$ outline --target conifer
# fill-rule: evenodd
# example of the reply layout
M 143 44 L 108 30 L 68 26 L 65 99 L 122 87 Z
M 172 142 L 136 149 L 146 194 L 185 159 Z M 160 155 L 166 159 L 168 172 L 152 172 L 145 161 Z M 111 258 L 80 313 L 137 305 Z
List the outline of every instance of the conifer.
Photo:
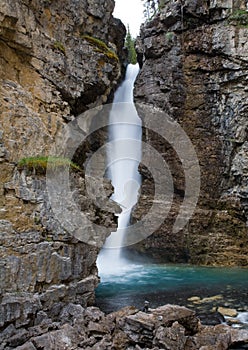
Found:
M 127 48 L 128 52 L 128 63 L 135 64 L 137 63 L 137 55 L 135 49 L 135 40 L 131 35 L 129 26 L 128 25 L 127 32 L 125 43 L 125 47 Z

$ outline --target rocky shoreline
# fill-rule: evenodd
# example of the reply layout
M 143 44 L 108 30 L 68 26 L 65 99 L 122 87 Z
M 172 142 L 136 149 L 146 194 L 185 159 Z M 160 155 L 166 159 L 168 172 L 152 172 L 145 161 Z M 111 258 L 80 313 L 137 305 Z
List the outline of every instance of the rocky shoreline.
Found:
M 119 293 L 115 296 L 102 296 L 97 293 L 96 296 L 96 306 L 106 313 L 110 313 L 115 312 L 129 304 L 135 305 L 135 307 L 141 309 L 145 299 L 149 300 L 151 308 L 156 308 L 171 302 L 177 305 L 183 306 L 195 312 L 196 315 L 200 320 L 203 325 L 216 325 L 222 323 L 224 323 L 230 326 L 241 329 L 248 329 L 248 315 L 246 301 L 244 300 L 237 304 L 237 299 L 242 298 L 241 293 L 237 293 L 237 297 L 236 299 L 226 298 L 220 294 L 213 295 L 208 293 L 203 295 L 205 296 L 200 298 L 201 292 L 194 296 L 189 292 L 168 291 L 165 293 L 157 291 L 153 293 L 139 294 L 131 295 Z
M 106 315 L 99 308 L 93 307 L 84 308 L 80 305 L 70 303 L 61 309 L 53 320 L 42 310 L 38 312 L 33 320 L 33 326 L 19 329 L 17 324 L 11 324 L 2 332 L 0 349 L 9 350 L 13 349 L 24 350 L 56 349 L 63 350 L 67 349 L 122 350 L 135 350 L 146 349 L 157 350 L 161 349 L 180 350 L 210 350 L 245 349 L 248 344 L 248 330 L 238 330 L 223 324 L 212 326 L 204 326 L 196 316 L 195 312 L 184 307 L 169 304 L 144 312 L 132 306 L 126 307 L 118 311 Z

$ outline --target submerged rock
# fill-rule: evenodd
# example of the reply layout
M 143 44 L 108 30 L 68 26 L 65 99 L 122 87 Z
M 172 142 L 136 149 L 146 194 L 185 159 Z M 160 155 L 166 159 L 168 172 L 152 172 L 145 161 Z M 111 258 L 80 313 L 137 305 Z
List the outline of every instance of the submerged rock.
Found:
M 219 312 L 224 316 L 234 317 L 238 315 L 238 313 L 236 309 L 232 309 L 224 307 L 218 307 L 217 310 Z

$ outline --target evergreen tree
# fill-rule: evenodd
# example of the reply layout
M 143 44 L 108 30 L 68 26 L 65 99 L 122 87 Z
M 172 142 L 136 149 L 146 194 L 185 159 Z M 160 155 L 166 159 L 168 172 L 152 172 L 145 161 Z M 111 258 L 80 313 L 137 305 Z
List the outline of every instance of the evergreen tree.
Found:
M 125 47 L 127 48 L 128 52 L 128 63 L 135 64 L 137 63 L 137 55 L 135 49 L 135 39 L 132 38 L 129 27 L 128 25 L 128 28 L 125 43 Z

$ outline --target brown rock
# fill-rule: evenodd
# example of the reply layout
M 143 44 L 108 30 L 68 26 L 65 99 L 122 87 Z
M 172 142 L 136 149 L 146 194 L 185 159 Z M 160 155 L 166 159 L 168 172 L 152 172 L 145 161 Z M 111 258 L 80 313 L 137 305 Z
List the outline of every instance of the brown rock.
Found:
M 218 326 L 210 327 L 202 327 L 202 330 L 194 336 L 193 337 L 189 337 L 186 343 L 185 349 L 204 349 L 206 346 L 206 350 L 218 349 L 221 350 L 227 350 L 231 344 L 231 336 L 229 327 L 220 325 L 216 325 Z
M 221 313 L 222 315 L 226 316 L 233 317 L 237 316 L 238 313 L 237 310 L 224 307 L 218 307 L 217 311 Z
M 98 198 L 106 210 L 101 210 L 90 200 L 85 188 L 84 172 L 71 173 L 70 181 L 73 188 L 73 194 L 81 211 L 93 222 L 100 226 L 112 228 L 97 236 L 91 227 L 86 226 L 81 229 L 81 236 L 74 226 L 71 231 L 60 224 L 59 219 L 65 217 L 66 209 L 73 215 L 69 196 L 57 218 L 51 207 L 51 201 L 48 197 L 45 169 L 40 169 L 16 166 L 22 158 L 36 156 L 46 156 L 51 153 L 55 142 L 60 137 L 66 142 L 66 137 L 63 133 L 64 127 L 82 112 L 106 102 L 119 81 L 122 73 L 124 56 L 122 49 L 126 30 L 121 22 L 114 19 L 112 14 L 114 6 L 114 0 L 69 1 L 59 2 L 49 1 L 3 0 L 0 9 L 0 59 L 1 63 L 0 76 L 0 110 L 1 116 L 0 139 L 0 239 L 1 243 L 0 264 L 1 285 L 0 290 L 1 309 L 0 324 L 2 328 L 12 322 L 18 326 L 30 326 L 41 306 L 54 317 L 58 315 L 64 305 L 73 302 L 85 306 L 94 303 L 94 290 L 99 280 L 97 275 L 96 260 L 99 249 L 109 233 L 116 225 L 115 211 L 117 207 L 112 205 L 108 199 L 112 192 L 112 185 L 107 181 L 103 182 L 106 195 L 99 193 Z M 89 146 L 88 140 L 75 156 L 81 160 L 80 166 L 83 166 Z M 58 204 L 62 201 L 61 193 L 57 192 L 54 199 Z M 98 188 L 98 180 L 93 177 L 91 185 Z M 77 220 L 70 217 L 69 223 Z M 82 243 L 82 235 L 87 238 Z M 60 174 L 57 179 L 63 181 Z

